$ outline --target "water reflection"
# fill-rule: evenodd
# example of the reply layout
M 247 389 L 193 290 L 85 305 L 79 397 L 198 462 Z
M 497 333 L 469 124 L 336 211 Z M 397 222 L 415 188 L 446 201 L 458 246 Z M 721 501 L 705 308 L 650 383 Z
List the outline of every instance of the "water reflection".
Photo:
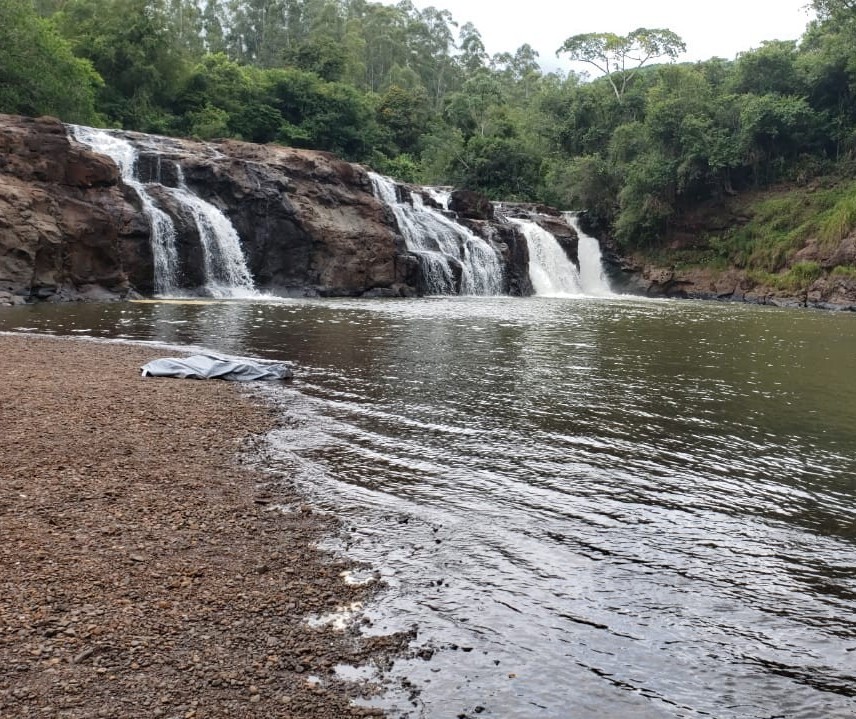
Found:
M 856 389 L 850 369 L 856 348 L 856 316 L 705 304 L 492 298 L 375 302 L 354 301 L 38 307 L 0 312 L 0 327 L 135 337 L 298 361 L 295 386 L 273 392 L 287 420 L 278 435 L 281 467 L 348 520 L 350 550 L 379 566 L 389 584 L 377 630 L 420 622 L 420 641 L 438 650 L 432 659 L 399 667 L 422 691 L 417 708 L 393 696 L 394 714 L 429 716 L 565 717 L 582 716 L 850 717 L 856 713 L 855 630 L 852 621 L 856 607 Z

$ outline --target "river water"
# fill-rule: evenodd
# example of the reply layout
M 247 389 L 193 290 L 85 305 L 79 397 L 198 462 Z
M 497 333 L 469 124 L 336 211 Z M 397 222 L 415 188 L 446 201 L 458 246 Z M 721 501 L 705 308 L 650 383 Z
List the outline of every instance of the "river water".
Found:
M 369 613 L 377 632 L 418 624 L 422 658 L 397 663 L 389 676 L 415 692 L 391 691 L 385 702 L 393 717 L 854 717 L 856 711 L 856 316 L 707 303 L 602 299 L 439 298 L 401 301 L 340 300 L 189 304 L 44 305 L 0 311 L 0 330 L 23 330 L 195 344 L 237 354 L 296 361 L 297 378 L 291 386 L 265 390 L 284 415 L 282 428 L 271 438 L 278 468 L 346 522 L 338 548 L 371 562 L 389 586 Z

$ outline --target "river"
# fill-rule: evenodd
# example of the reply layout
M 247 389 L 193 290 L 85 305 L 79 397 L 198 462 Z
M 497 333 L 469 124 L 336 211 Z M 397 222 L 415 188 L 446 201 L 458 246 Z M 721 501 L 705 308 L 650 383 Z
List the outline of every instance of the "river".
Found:
M 856 717 L 856 316 L 714 303 L 612 299 L 431 298 L 401 301 L 324 300 L 38 306 L 0 310 L 0 329 L 160 341 L 296 362 L 295 382 L 265 391 L 283 414 L 282 427 L 273 434 L 271 467 L 298 481 L 315 502 L 343 517 L 345 533 L 330 546 L 371 563 L 389 586 L 368 613 L 377 632 L 418 624 L 422 658 L 399 662 L 387 676 L 414 692 L 392 690 L 383 703 L 394 717 L 799 717 Z

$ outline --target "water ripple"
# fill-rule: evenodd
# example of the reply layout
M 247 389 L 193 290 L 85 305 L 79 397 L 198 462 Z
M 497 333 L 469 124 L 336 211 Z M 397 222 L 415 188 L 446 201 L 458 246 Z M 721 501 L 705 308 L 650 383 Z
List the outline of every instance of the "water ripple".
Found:
M 404 302 L 318 301 L 56 308 L 37 308 L 0 314 L 0 327 L 181 342 L 299 362 L 293 387 L 267 390 L 282 411 L 282 426 L 270 439 L 278 455 L 274 468 L 345 518 L 349 551 L 373 564 L 388 585 L 382 605 L 371 610 L 376 632 L 420 624 L 418 644 L 433 657 L 399 664 L 395 670 L 421 690 L 416 706 L 392 692 L 385 700 L 395 716 L 594 717 L 851 717 L 856 715 L 856 415 L 856 388 L 850 368 L 856 351 L 856 317 L 696 303 L 557 299 L 454 298 Z

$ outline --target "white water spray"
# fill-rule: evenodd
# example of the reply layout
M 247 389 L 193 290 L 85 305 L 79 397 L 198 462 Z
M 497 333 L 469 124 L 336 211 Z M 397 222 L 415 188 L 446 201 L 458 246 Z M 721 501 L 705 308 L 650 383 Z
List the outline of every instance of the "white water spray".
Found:
M 536 295 L 554 297 L 583 295 L 583 291 L 578 268 L 568 257 L 558 242 L 555 236 L 531 220 L 509 218 L 510 221 L 519 227 L 526 238 L 529 250 L 529 274 Z
M 373 185 L 375 196 L 390 208 L 394 214 L 408 250 L 418 258 L 429 294 L 455 294 L 458 290 L 456 279 L 456 270 L 460 271 L 460 295 L 497 295 L 502 292 L 503 280 L 502 267 L 497 253 L 487 242 L 439 211 L 425 205 L 421 197 L 415 193 L 411 194 L 410 202 L 399 202 L 395 181 L 375 173 L 369 173 Z M 440 202 L 441 195 L 434 199 Z
M 588 295 L 599 296 L 612 296 L 613 294 L 604 271 L 601 248 L 597 239 L 586 234 L 580 227 L 579 214 L 575 212 L 564 212 L 563 216 L 566 221 L 577 233 L 579 239 L 578 250 L 580 283 L 583 292 Z
M 423 188 L 426 194 L 439 205 L 444 210 L 448 210 L 452 192 L 448 188 L 442 187 L 437 187 L 427 186 Z
M 204 270 L 206 281 L 205 290 L 215 298 L 243 297 L 255 295 L 254 284 L 241 247 L 239 235 L 227 217 L 217 207 L 197 196 L 187 187 L 180 166 L 178 170 L 179 188 L 164 188 L 182 204 L 191 214 L 198 232 L 203 252 Z

